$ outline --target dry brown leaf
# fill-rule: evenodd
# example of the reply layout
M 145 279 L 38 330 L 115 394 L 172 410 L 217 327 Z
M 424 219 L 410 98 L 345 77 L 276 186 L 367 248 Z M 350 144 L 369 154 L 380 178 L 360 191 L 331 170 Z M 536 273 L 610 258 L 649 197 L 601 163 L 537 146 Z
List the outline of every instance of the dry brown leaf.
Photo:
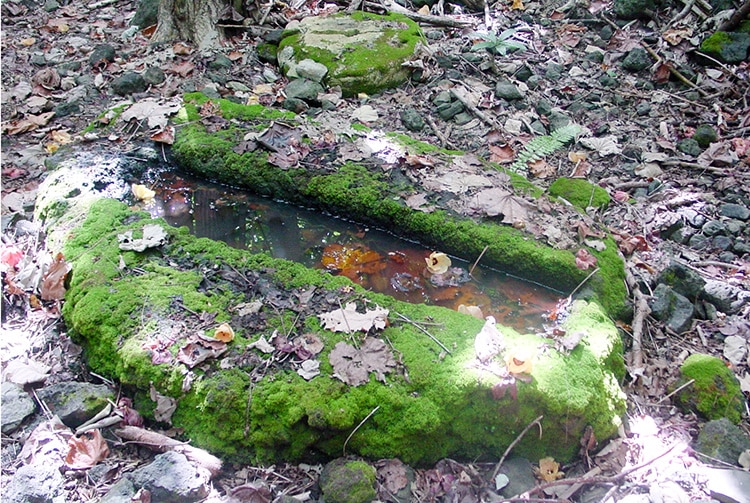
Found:
M 585 248 L 581 248 L 576 254 L 575 262 L 577 267 L 582 270 L 586 270 L 590 268 L 595 266 L 597 262 L 597 258 L 589 252 Z
M 71 437 L 68 442 L 69 450 L 65 458 L 65 463 L 69 469 L 89 469 L 104 459 L 109 455 L 109 448 L 99 429 L 84 433 L 78 437 Z
M 555 175 L 556 171 L 556 168 L 543 159 L 536 160 L 538 161 L 526 162 L 530 173 L 533 177 L 544 179 Z
M 350 334 L 357 331 L 362 331 L 366 332 L 373 328 L 376 329 L 382 329 L 386 327 L 389 310 L 378 306 L 374 309 L 368 310 L 364 313 L 360 313 L 356 311 L 357 307 L 354 302 L 349 302 L 344 309 L 338 309 L 327 313 L 323 313 L 318 316 L 322 323 L 324 329 Z
M 13 121 L 9 126 L 5 127 L 6 134 L 13 135 L 20 134 L 34 130 L 47 124 L 55 114 L 54 112 L 46 112 L 38 115 L 28 115 L 24 118 L 18 121 Z
M 175 129 L 171 126 L 166 126 L 165 128 L 158 132 L 150 136 L 151 140 L 159 143 L 163 143 L 169 145 L 174 144 L 175 140 Z
M 227 343 L 232 341 L 234 338 L 234 331 L 228 323 L 223 323 L 217 327 L 214 333 L 214 338 L 219 341 Z
M 490 162 L 495 162 L 501 164 L 505 164 L 512 163 L 516 155 L 514 150 L 511 146 L 506 144 L 501 146 L 499 145 L 489 145 L 490 157 Z
M 409 482 L 407 474 L 406 465 L 398 459 L 394 458 L 386 461 L 377 471 L 377 475 L 378 479 L 389 492 L 391 494 L 396 494 L 402 489 L 406 487 Z
M 396 368 L 396 362 L 387 345 L 380 339 L 369 337 L 364 340 L 359 350 L 344 342 L 338 342 L 329 355 L 329 361 L 333 367 L 335 377 L 352 386 L 358 386 L 369 382 L 369 373 L 374 372 L 378 381 L 385 382 L 385 374 Z
M 188 55 L 192 52 L 192 48 L 186 44 L 181 42 L 177 43 L 173 45 L 173 50 L 174 54 L 179 55 Z
M 405 200 L 406 205 L 410 208 L 427 213 L 430 213 L 435 210 L 435 206 L 430 204 L 427 199 L 427 195 L 423 193 L 416 193 L 418 194 L 413 194 L 407 197 Z
M 54 260 L 45 274 L 42 283 L 40 290 L 42 300 L 63 300 L 66 290 L 64 284 L 67 275 L 73 267 L 65 261 L 62 253 L 58 253 Z
M 527 202 L 521 198 L 515 196 L 509 192 L 499 188 L 492 188 L 483 190 L 475 195 L 470 204 L 471 208 L 476 212 L 485 214 L 488 216 L 494 216 L 503 215 L 503 223 L 513 224 L 516 222 L 524 222 L 528 219 Z

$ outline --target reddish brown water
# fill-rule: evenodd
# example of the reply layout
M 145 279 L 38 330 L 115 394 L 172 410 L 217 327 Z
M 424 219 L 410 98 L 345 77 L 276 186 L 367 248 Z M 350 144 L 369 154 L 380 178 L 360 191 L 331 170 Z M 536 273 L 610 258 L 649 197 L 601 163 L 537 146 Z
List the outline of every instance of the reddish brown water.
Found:
M 291 260 L 346 276 L 364 287 L 408 302 L 433 304 L 455 309 L 461 304 L 479 306 L 485 316 L 492 315 L 501 323 L 522 330 L 539 330 L 545 322 L 545 315 L 553 310 L 562 294 L 533 283 L 526 282 L 480 266 L 475 268 L 469 278 L 470 263 L 452 256 L 452 269 L 448 274 L 436 277 L 427 271 L 425 259 L 434 251 L 416 243 L 397 238 L 391 234 L 295 206 L 257 197 L 241 190 L 194 179 L 174 172 L 161 172 L 152 186 L 158 195 L 148 208 L 154 216 L 159 216 L 176 226 L 186 226 L 196 235 L 226 242 L 231 246 Z

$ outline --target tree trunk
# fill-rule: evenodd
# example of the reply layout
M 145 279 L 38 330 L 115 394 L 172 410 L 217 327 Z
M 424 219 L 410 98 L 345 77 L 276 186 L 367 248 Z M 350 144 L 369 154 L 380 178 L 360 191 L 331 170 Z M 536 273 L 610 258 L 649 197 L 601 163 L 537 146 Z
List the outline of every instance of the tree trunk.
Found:
M 232 6 L 231 0 L 160 0 L 159 7 L 157 28 L 151 40 L 161 42 L 178 39 L 188 41 L 196 44 L 200 51 L 219 47 L 221 40 L 225 37 L 224 28 L 217 26 L 219 20 Z

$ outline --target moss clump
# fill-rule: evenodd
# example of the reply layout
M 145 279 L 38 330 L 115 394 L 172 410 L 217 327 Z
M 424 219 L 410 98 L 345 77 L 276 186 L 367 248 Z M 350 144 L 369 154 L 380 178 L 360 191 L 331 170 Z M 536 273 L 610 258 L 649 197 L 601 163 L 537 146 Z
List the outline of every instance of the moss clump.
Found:
M 377 495 L 375 489 L 376 469 L 363 461 L 338 459 L 325 466 L 320 477 L 320 486 L 327 503 L 368 503 L 374 500 Z
M 259 104 L 244 105 L 225 99 L 213 99 L 199 92 L 185 94 L 183 98 L 186 104 L 190 104 L 199 107 L 210 101 L 217 105 L 221 116 L 228 120 L 255 121 L 261 121 L 265 122 L 273 120 L 295 120 L 296 115 L 290 112 L 269 108 Z M 196 115 L 190 115 L 190 120 L 195 120 L 200 117 Z
M 394 13 L 384 16 L 358 11 L 349 16 L 339 15 L 326 18 L 310 18 L 303 20 L 301 30 L 287 31 L 279 46 L 279 55 L 283 54 L 286 47 L 293 48 L 294 60 L 300 61 L 308 58 L 326 66 L 329 70 L 325 82 L 330 86 L 340 85 L 344 96 L 351 96 L 360 93 L 373 94 L 385 89 L 397 86 L 407 79 L 409 72 L 401 64 L 412 55 L 422 35 L 419 26 L 407 17 Z M 377 26 L 382 32 L 376 40 L 360 37 L 370 31 L 372 27 L 358 29 L 366 23 Z M 331 39 L 344 44 L 342 48 L 332 49 Z
M 750 33 L 738 32 L 727 32 L 717 31 L 706 39 L 701 44 L 701 50 L 725 63 L 739 63 L 747 60 L 750 43 Z
M 692 379 L 696 380 L 692 385 L 681 391 L 678 395 L 678 401 L 686 408 L 696 411 L 709 420 L 718 419 L 724 417 L 736 424 L 741 420 L 741 415 L 743 410 L 744 398 L 737 380 L 733 373 L 720 358 L 704 354 L 697 353 L 688 357 L 680 368 L 681 377 L 675 385 L 675 389 Z
M 583 179 L 559 178 L 549 186 L 549 195 L 564 199 L 580 209 L 585 210 L 587 207 L 606 208 L 610 201 L 610 196 L 604 189 L 593 184 Z
M 692 137 L 699 145 L 703 149 L 707 148 L 711 143 L 717 141 L 718 136 L 715 130 L 710 125 L 704 124 L 697 127 Z

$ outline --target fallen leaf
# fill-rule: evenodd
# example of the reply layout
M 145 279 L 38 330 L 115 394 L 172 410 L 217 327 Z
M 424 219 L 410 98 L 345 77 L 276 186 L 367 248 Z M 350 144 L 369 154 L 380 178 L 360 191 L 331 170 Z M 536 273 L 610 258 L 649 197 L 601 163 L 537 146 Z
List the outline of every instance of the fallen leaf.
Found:
M 65 261 L 62 253 L 58 253 L 54 260 L 50 265 L 43 278 L 40 292 L 42 300 L 61 300 L 64 298 L 66 289 L 64 284 L 66 277 L 73 267 Z
M 362 245 L 351 246 L 334 243 L 325 247 L 321 260 L 321 264 L 329 271 L 334 271 L 355 281 L 359 280 L 362 274 L 375 274 L 383 270 L 386 266 L 386 261 L 384 256 Z
M 366 332 L 373 328 L 376 329 L 382 329 L 386 327 L 389 310 L 378 306 L 374 309 L 368 310 L 364 313 L 357 312 L 357 305 L 353 302 L 349 302 L 344 309 L 339 309 L 318 315 L 319 319 L 323 322 L 323 328 L 329 330 L 350 334 L 357 331 L 362 331 Z
M 561 478 L 564 477 L 564 473 L 559 471 L 560 464 L 551 457 L 540 459 L 538 468 L 533 468 L 538 477 L 547 482 L 552 482 Z
M 5 265 L 11 268 L 15 269 L 21 260 L 24 256 L 24 252 L 18 248 L 14 246 L 7 246 L 3 245 L 2 249 L 0 249 L 0 263 Z
M 174 144 L 175 140 L 175 129 L 171 126 L 166 126 L 165 128 L 158 132 L 151 135 L 150 138 L 153 141 L 170 145 Z
M 490 157 L 490 162 L 495 162 L 501 164 L 505 164 L 512 163 L 514 159 L 516 154 L 512 147 L 506 144 L 501 146 L 499 145 L 489 145 Z
M 191 73 L 195 69 L 195 65 L 189 61 L 185 61 L 171 66 L 169 70 L 173 73 L 177 74 L 184 78 Z
M 604 137 L 588 137 L 579 139 L 579 141 L 583 146 L 596 151 L 599 155 L 603 156 L 622 153 L 617 141 L 617 138 L 613 135 Z
M 576 266 L 582 270 L 586 270 L 590 267 L 595 266 L 597 262 L 597 258 L 589 252 L 585 248 L 581 248 L 576 254 Z
M 256 341 L 248 345 L 246 349 L 257 349 L 264 353 L 269 354 L 275 350 L 274 346 L 269 343 L 266 339 L 264 335 L 260 335 L 262 336 Z
M 8 381 L 23 386 L 30 384 L 36 384 L 44 382 L 49 375 L 50 367 L 30 359 L 26 364 L 18 359 L 9 361 L 3 373 L 3 381 Z
M 505 358 L 505 362 L 508 370 L 510 373 L 515 375 L 520 374 L 530 374 L 532 370 L 532 363 L 534 356 L 532 352 L 525 348 L 520 348 L 508 353 Z
M 743 363 L 748 352 L 748 343 L 744 336 L 729 335 L 724 339 L 723 356 L 733 364 L 735 365 L 739 365 Z
M 46 112 L 38 115 L 28 115 L 24 118 L 18 121 L 14 121 L 8 126 L 4 126 L 3 128 L 8 135 L 15 135 L 25 133 L 36 129 L 47 124 L 55 114 L 54 112 Z
M 316 360 L 306 360 L 301 363 L 299 370 L 298 368 L 296 373 L 308 381 L 320 374 L 320 361 Z
M 430 204 L 427 199 L 427 195 L 423 193 L 417 193 L 409 196 L 405 199 L 405 203 L 409 208 L 424 212 L 425 213 L 430 213 L 435 210 L 435 206 Z
M 557 168 L 549 163 L 544 159 L 540 159 L 535 161 L 528 161 L 526 164 L 529 170 L 529 173 L 535 177 L 543 179 L 555 175 Z
M 523 199 L 513 195 L 509 192 L 499 188 L 486 189 L 478 193 L 473 197 L 470 205 L 473 210 L 477 212 L 486 214 L 488 216 L 503 216 L 503 223 L 507 223 L 512 224 L 516 222 L 525 222 L 528 218 L 527 209 L 528 203 Z
M 94 466 L 100 461 L 104 460 L 109 454 L 109 448 L 107 443 L 98 429 L 83 433 L 79 437 L 74 436 L 68 440 L 69 450 L 65 458 L 65 462 L 68 468 L 73 470 L 88 469 Z
M 333 368 L 335 377 L 348 384 L 355 387 L 369 382 L 369 373 L 374 372 L 378 381 L 385 382 L 385 374 L 391 371 L 396 366 L 396 362 L 387 345 L 379 339 L 367 337 L 358 349 L 344 342 L 338 342 L 329 355 L 329 361 Z
M 488 316 L 482 328 L 475 337 L 474 344 L 475 356 L 482 364 L 486 364 L 504 349 L 504 339 L 502 335 L 496 327 L 496 319 L 492 316 Z
M 425 258 L 425 261 L 427 265 L 427 269 L 430 273 L 435 274 L 442 274 L 448 271 L 451 265 L 451 259 L 445 253 L 439 252 L 432 252 L 429 257 Z
M 363 105 L 356 109 L 355 109 L 350 118 L 355 121 L 359 121 L 365 123 L 369 123 L 377 121 L 379 117 L 377 112 L 372 106 L 368 105 Z
M 177 42 L 179 43 L 174 44 L 172 48 L 175 55 L 188 55 L 192 52 L 192 48 L 186 44 L 181 42 Z
M 381 466 L 377 469 L 377 477 L 390 494 L 397 494 L 399 491 L 407 486 L 409 482 L 406 466 L 403 462 L 398 459 L 394 458 L 393 459 L 389 459 Z
M 156 195 L 155 191 L 150 189 L 144 185 L 140 184 L 131 184 L 131 191 L 136 199 L 147 202 L 153 200 Z
M 133 230 L 129 230 L 122 234 L 118 234 L 119 246 L 120 250 L 132 250 L 138 252 L 142 252 L 149 248 L 162 246 L 167 241 L 168 235 L 164 229 L 159 224 L 147 224 L 143 227 L 142 238 L 133 238 Z
M 230 325 L 226 323 L 223 323 L 217 327 L 214 333 L 214 338 L 219 341 L 226 343 L 231 342 L 234 338 L 234 332 Z
M 177 407 L 177 401 L 173 398 L 159 394 L 153 385 L 151 383 L 150 392 L 150 399 L 155 402 L 156 406 L 153 411 L 154 419 L 157 421 L 164 422 L 171 425 L 171 418 Z

